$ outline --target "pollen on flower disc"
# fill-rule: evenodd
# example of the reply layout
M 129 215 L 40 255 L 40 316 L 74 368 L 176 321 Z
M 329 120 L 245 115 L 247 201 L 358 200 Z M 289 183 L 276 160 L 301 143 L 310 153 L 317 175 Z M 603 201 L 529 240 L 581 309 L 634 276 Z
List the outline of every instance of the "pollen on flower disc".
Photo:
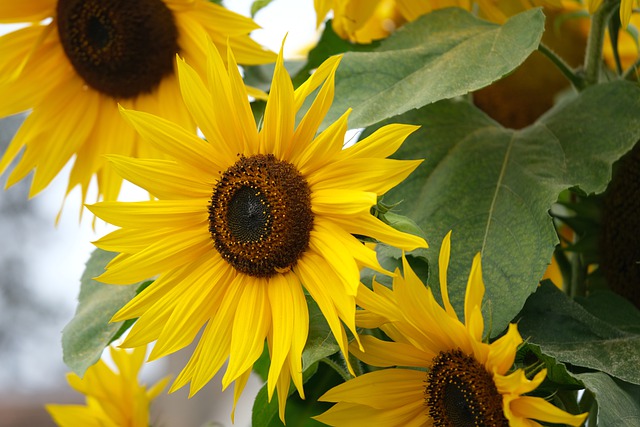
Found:
M 242 156 L 236 163 L 224 172 L 213 190 L 209 211 L 209 230 L 216 249 L 227 262 L 240 272 L 256 277 L 269 277 L 279 273 L 289 271 L 308 248 L 311 230 L 313 226 L 313 214 L 311 210 L 310 190 L 305 179 L 292 164 L 277 159 L 272 155 L 256 155 L 248 157 Z
M 425 391 L 425 402 L 433 422 L 433 427 L 482 427 L 486 426 L 499 427 L 508 427 L 509 423 L 504 414 L 501 395 L 496 387 L 491 374 L 473 357 L 465 354 L 458 349 L 445 352 L 441 352 L 434 358 L 432 367 L 427 375 Z
M 163 78 L 173 72 L 173 62 L 178 51 L 178 33 L 172 13 L 162 0 L 59 0 L 56 9 L 56 21 L 60 40 L 65 53 L 78 75 L 92 88 L 108 96 L 123 99 L 132 98 L 145 93 L 149 93 L 157 87 Z

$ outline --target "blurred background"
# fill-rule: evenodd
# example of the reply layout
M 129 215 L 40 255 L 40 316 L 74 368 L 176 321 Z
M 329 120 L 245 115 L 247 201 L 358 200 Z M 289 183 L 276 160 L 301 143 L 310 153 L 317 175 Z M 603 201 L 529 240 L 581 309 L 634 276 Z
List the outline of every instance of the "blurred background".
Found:
M 42 406 L 46 403 L 82 403 L 85 398 L 67 387 L 64 375 L 68 370 L 62 362 L 61 331 L 74 314 L 79 288 L 79 280 L 93 247 L 91 243 L 110 229 L 99 221 L 93 230 L 89 213 L 79 222 L 77 208 L 80 204 L 79 190 L 70 194 L 57 226 L 55 221 L 66 186 L 66 176 L 61 175 L 44 191 L 33 199 L 28 199 L 29 179 L 25 180 L 0 193 L 0 427 L 55 426 Z M 256 15 L 255 20 L 263 28 L 251 34 L 256 40 L 274 51 L 278 51 L 284 35 L 288 34 L 285 50 L 286 58 L 300 57 L 316 39 L 313 0 L 275 0 Z M 225 393 L 220 392 L 220 377 L 216 377 L 193 398 L 188 400 L 186 388 L 169 396 L 163 395 L 153 406 L 152 425 L 157 426 L 199 427 L 204 425 L 231 426 L 230 415 L 232 400 L 232 387 Z M 148 384 L 169 373 L 175 376 L 184 365 L 192 349 L 188 348 L 171 357 L 146 365 L 142 371 L 143 380 Z M 252 377 L 237 409 L 235 426 L 250 426 L 252 400 L 261 385 L 257 378 Z M 26 115 L 17 115 L 0 120 L 0 153 L 4 153 L 9 142 Z M 226 0 L 224 6 L 249 17 L 252 0 Z M 130 186 L 124 189 L 123 199 L 140 200 L 145 194 Z M 0 35 L 15 30 L 16 26 L 0 25 Z M 4 188 L 8 173 L 0 176 L 0 186 Z

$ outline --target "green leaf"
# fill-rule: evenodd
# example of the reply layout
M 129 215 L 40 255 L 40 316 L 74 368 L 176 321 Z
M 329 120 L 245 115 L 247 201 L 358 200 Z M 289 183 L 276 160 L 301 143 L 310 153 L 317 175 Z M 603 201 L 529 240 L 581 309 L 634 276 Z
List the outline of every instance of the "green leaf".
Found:
M 552 394 L 560 389 L 578 390 L 584 388 L 582 384 L 572 375 L 567 371 L 566 365 L 558 361 L 554 358 L 543 354 L 539 346 L 526 342 L 518 351 L 515 362 L 517 368 L 522 368 L 526 370 L 528 367 L 536 363 L 542 362 L 547 372 L 545 382 L 535 390 Z
M 592 294 L 588 297 L 581 297 L 575 298 L 577 302 L 592 315 L 601 319 L 605 319 L 609 324 L 623 331 L 636 334 L 640 334 L 640 311 L 628 300 L 611 291 L 605 290 L 600 290 Z
M 463 101 L 442 101 L 385 121 L 422 125 L 421 129 L 410 136 L 394 157 L 404 159 L 425 159 L 418 169 L 401 184 L 384 195 L 387 202 L 404 201 L 397 208 L 398 212 L 413 219 L 424 231 L 430 246 L 427 252 L 430 266 L 430 285 L 435 293 L 439 294 L 437 262 L 441 240 L 449 230 L 453 230 L 451 259 L 449 270 L 449 290 L 454 307 L 462 314 L 466 284 L 473 257 L 478 252 L 482 253 L 483 276 L 486 287 L 484 313 L 493 336 L 501 332 L 520 310 L 528 296 L 535 291 L 551 258 L 558 239 L 548 211 L 562 190 L 578 186 L 586 193 L 603 191 L 611 175 L 611 165 L 640 138 L 640 88 L 633 84 L 619 81 L 590 87 L 570 101 L 556 107 L 529 128 L 517 131 L 503 128 L 471 104 Z M 374 131 L 375 127 L 364 131 L 362 138 Z
M 486 86 L 511 72 L 536 50 L 544 30 L 544 16 L 540 9 L 530 10 L 512 17 L 502 26 L 478 19 L 468 12 L 458 8 L 448 8 L 427 14 L 415 21 L 404 26 L 387 39 L 374 52 L 346 53 L 336 74 L 335 101 L 324 122 L 324 127 L 333 122 L 349 108 L 354 108 L 350 118 L 350 126 L 355 128 L 368 126 L 382 120 L 437 101 L 462 95 Z
M 579 304 L 575 302 L 554 286 L 544 282 L 537 292 L 530 297 L 519 316 L 518 325 L 522 335 L 529 338 L 531 342 L 539 345 L 543 352 L 563 362 L 582 367 L 598 370 L 631 383 L 640 384 L 640 334 L 627 332 L 607 322 L 606 318 L 596 317 Z M 608 313 L 624 309 L 616 304 L 608 307 Z M 621 317 L 628 318 L 625 314 L 615 314 L 614 319 Z
M 254 0 L 254 1 L 251 6 L 250 13 L 252 18 L 254 18 L 257 13 L 262 9 L 270 4 L 273 0 Z
M 302 374 L 305 385 L 305 391 L 306 399 L 302 399 L 291 388 L 285 411 L 286 427 L 317 427 L 325 425 L 310 418 L 325 411 L 333 404 L 325 402 L 318 402 L 318 398 L 328 390 L 342 382 L 340 375 L 333 370 L 329 365 L 317 362 Z M 283 427 L 284 425 L 279 418 L 278 411 L 278 401 L 275 395 L 271 402 L 267 402 L 267 390 L 265 384 L 259 392 L 254 403 L 252 417 L 252 426 L 277 427 Z M 312 377 L 314 381 L 309 381 Z
M 74 372 L 82 377 L 86 369 L 98 361 L 104 348 L 120 333 L 125 322 L 108 323 L 113 315 L 136 295 L 148 282 L 124 286 L 120 285 L 109 285 L 98 282 L 92 279 L 103 273 L 106 265 L 115 257 L 116 253 L 96 249 L 91 255 L 81 278 L 81 283 L 77 309 L 75 315 L 62 331 L 63 361 Z
M 637 427 L 640 423 L 640 387 L 626 385 L 613 379 L 604 373 L 600 372 L 586 373 L 576 375 L 595 396 L 598 406 L 597 425 L 604 427 L 610 426 L 623 427 Z
M 380 43 L 376 41 L 369 44 L 356 44 L 343 39 L 335 33 L 330 20 L 325 23 L 324 30 L 319 40 L 314 48 L 309 51 L 306 65 L 301 69 L 293 79 L 294 87 L 297 87 L 304 82 L 317 67 L 329 57 L 335 55 L 350 51 L 363 52 L 371 51 L 378 47 Z

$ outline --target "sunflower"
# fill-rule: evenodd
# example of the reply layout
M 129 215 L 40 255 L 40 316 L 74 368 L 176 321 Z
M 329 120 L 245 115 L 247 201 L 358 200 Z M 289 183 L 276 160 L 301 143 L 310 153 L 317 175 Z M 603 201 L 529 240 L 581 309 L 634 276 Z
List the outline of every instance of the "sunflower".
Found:
M 168 383 L 168 378 L 162 379 L 150 388 L 138 383 L 138 374 L 144 360 L 147 348 L 143 346 L 130 351 L 110 347 L 111 357 L 117 368 L 118 372 L 114 371 L 102 360 L 90 367 L 82 379 L 72 372 L 67 375 L 67 380 L 70 386 L 79 392 L 86 395 L 87 405 L 46 405 L 47 410 L 57 424 L 62 427 L 75 427 L 79 425 L 89 427 L 149 427 L 149 409 L 151 401 L 159 395 Z
M 434 10 L 452 7 L 459 7 L 468 10 L 477 10 L 481 16 L 494 22 L 503 23 L 510 16 L 532 7 L 544 5 L 555 7 L 561 7 L 561 0 L 462 0 L 314 0 L 317 24 L 318 27 L 329 12 L 333 10 L 332 28 L 340 37 L 356 43 L 365 44 L 385 38 L 404 23 L 413 21 L 425 14 Z
M 348 112 L 315 137 L 317 131 L 334 97 L 334 74 L 341 57 L 331 57 L 295 92 L 283 64 L 282 51 L 278 57 L 261 130 L 257 128 L 234 57 L 229 49 L 227 69 L 214 44 L 207 51 L 209 76 L 206 84 L 184 60 L 178 61 L 179 82 L 186 105 L 207 140 L 202 140 L 174 123 L 147 113 L 123 109 L 123 113 L 144 139 L 172 157 L 169 161 L 112 157 L 115 168 L 126 179 L 149 191 L 157 200 L 138 202 L 102 202 L 88 207 L 97 217 L 122 228 L 95 242 L 102 249 L 121 252 L 97 280 L 113 284 L 126 284 L 157 275 L 157 280 L 114 315 L 114 321 L 138 318 L 123 345 L 133 347 L 157 340 L 150 358 L 155 359 L 186 347 L 206 324 L 192 357 L 173 385 L 172 391 L 191 382 L 191 395 L 203 387 L 230 357 L 222 387 L 236 381 L 236 401 L 267 338 L 271 359 L 268 381 L 269 398 L 277 387 L 282 418 L 291 378 L 303 397 L 301 354 L 306 341 L 309 321 L 304 289 L 317 302 L 344 353 L 347 349 L 347 336 L 341 320 L 355 336 L 355 296 L 358 286 L 360 265 L 383 271 L 373 252 L 353 235 L 368 236 L 408 250 L 426 246 L 424 239 L 397 231 L 369 214 L 378 197 L 409 175 L 421 161 L 386 160 L 417 127 L 391 124 L 343 151 Z M 296 127 L 296 115 L 305 98 L 322 84 L 316 97 Z
M 515 324 L 510 325 L 506 334 L 489 345 L 481 339 L 484 325 L 481 308 L 484 291 L 479 254 L 474 258 L 466 290 L 464 309 L 465 324 L 460 321 L 449 300 L 446 279 L 450 250 L 450 232 L 443 241 L 439 258 L 440 285 L 444 308 L 437 303 L 430 289 L 426 288 L 403 258 L 404 278 L 398 274 L 394 277 L 393 291 L 374 282 L 374 292 L 361 284 L 356 302 L 365 309 L 358 311 L 357 324 L 367 328 L 379 327 L 394 341 L 384 341 L 365 334 L 360 337 L 364 351 L 356 346 L 351 347 L 352 352 L 365 363 L 381 367 L 404 366 L 399 368 L 377 370 L 348 381 L 328 391 L 319 400 L 338 403 L 316 418 L 325 424 L 340 426 L 364 425 L 391 426 L 540 426 L 534 420 L 580 426 L 588 414 L 570 415 L 541 398 L 523 395 L 536 389 L 547 375 L 544 369 L 529 380 L 522 369 L 512 370 L 517 348 L 522 341 Z
M 120 117 L 117 104 L 153 113 L 195 130 L 194 124 L 181 100 L 175 69 L 176 52 L 189 60 L 200 73 L 205 73 L 204 54 L 208 37 L 223 50 L 228 39 L 240 62 L 248 65 L 275 61 L 275 54 L 265 50 L 249 38 L 249 33 L 258 27 L 253 21 L 205 0 L 31 0 L 26 2 L 3 1 L 0 7 L 0 23 L 28 23 L 32 24 L 0 38 L 0 117 L 32 110 L 0 161 L 0 173 L 4 172 L 12 161 L 26 147 L 19 161 L 8 177 L 7 187 L 35 171 L 29 196 L 33 196 L 46 187 L 71 158 L 75 157 L 68 181 L 67 194 L 77 186 L 81 187 L 83 203 L 92 177 L 97 176 L 98 199 L 114 200 L 118 195 L 122 180 L 107 165 L 104 154 L 117 154 L 146 157 L 161 156 L 150 147 L 140 143 L 134 131 Z

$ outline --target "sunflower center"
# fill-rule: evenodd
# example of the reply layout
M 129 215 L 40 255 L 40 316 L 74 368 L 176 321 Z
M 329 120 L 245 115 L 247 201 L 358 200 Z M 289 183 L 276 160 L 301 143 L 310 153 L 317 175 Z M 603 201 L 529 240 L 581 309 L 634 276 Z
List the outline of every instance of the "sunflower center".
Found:
M 640 227 L 640 175 L 640 143 L 636 143 L 635 147 L 616 163 L 613 176 L 604 195 L 602 202 L 602 225 L 599 248 L 600 252 L 600 267 L 609 286 L 612 290 L 628 299 L 640 309 L 640 243 L 637 232 Z
M 278 273 L 289 271 L 308 248 L 311 230 L 313 226 L 313 214 L 311 210 L 310 190 L 306 181 L 293 165 L 285 161 L 278 160 L 272 155 L 255 155 L 250 157 L 242 157 L 232 166 L 224 172 L 213 191 L 209 212 L 209 228 L 214 245 L 223 258 L 238 271 L 256 277 L 270 277 Z
M 441 352 L 434 358 L 432 367 L 427 376 L 427 385 L 425 389 L 425 403 L 434 422 L 434 427 L 464 427 L 475 426 L 480 427 L 489 426 L 508 427 L 509 423 L 503 414 L 502 397 L 496 387 L 491 374 L 473 357 L 465 354 L 459 349 L 445 352 Z
M 116 98 L 132 98 L 144 93 L 149 93 L 154 90 L 165 76 L 173 73 L 173 63 L 175 55 L 179 50 L 177 41 L 178 33 L 172 13 L 162 0 L 59 0 L 57 4 L 56 17 L 59 36 L 64 51 L 78 75 L 92 88 L 106 95 Z

